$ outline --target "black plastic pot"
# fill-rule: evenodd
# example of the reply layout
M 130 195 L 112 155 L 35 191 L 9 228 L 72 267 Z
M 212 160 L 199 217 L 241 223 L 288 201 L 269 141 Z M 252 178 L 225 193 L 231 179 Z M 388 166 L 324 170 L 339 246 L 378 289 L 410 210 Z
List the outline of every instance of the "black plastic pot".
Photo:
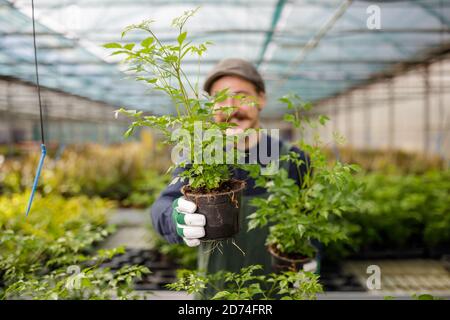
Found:
M 268 246 L 268 250 L 271 255 L 272 267 L 275 272 L 294 271 L 299 271 L 303 270 L 306 264 L 313 262 L 314 258 L 306 257 L 296 258 L 292 258 L 285 256 L 280 255 L 272 246 Z M 312 270 L 310 271 L 314 272 L 317 270 Z
M 194 202 L 197 206 L 197 212 L 206 216 L 205 236 L 200 240 L 220 240 L 230 238 L 239 232 L 239 215 L 241 202 L 242 192 L 245 186 L 245 182 L 238 180 L 231 180 L 231 191 L 219 193 L 198 194 L 187 191 L 186 187 L 183 187 L 182 191 L 187 200 Z

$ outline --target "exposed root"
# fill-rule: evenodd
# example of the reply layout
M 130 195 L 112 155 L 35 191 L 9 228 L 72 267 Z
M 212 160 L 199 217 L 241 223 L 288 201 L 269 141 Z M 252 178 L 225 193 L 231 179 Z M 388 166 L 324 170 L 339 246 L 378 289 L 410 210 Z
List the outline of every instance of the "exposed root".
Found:
M 219 250 L 219 251 L 222 255 L 223 253 L 222 249 L 223 245 L 222 241 L 218 240 L 207 240 L 204 242 L 208 242 L 212 244 L 211 249 L 205 252 L 206 253 L 210 253 L 214 251 L 215 249 Z
M 290 268 L 289 266 L 289 270 L 294 272 L 298 272 L 296 264 L 293 262 L 292 261 Z
M 205 253 L 209 254 L 210 253 L 217 249 L 223 256 L 223 242 L 229 240 L 206 240 L 203 242 L 207 242 L 211 244 L 211 249 L 207 250 Z M 232 244 L 241 252 L 243 256 L 245 256 L 245 252 L 237 245 L 234 238 L 232 238 L 231 241 Z
M 234 238 L 233 237 L 231 241 L 234 246 L 239 249 L 239 251 L 243 254 L 241 255 L 245 256 L 245 252 L 237 245 Z
M 238 208 L 239 206 L 238 200 L 236 196 L 234 191 L 232 191 L 231 197 L 230 199 L 233 204 L 234 204 L 235 208 Z

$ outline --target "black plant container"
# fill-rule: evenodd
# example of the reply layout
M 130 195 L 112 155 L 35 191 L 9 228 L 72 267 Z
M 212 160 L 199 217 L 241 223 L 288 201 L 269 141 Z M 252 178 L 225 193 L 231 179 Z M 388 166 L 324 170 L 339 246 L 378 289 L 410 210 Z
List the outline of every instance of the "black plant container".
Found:
M 201 194 L 189 192 L 186 187 L 183 187 L 182 191 L 187 200 L 194 202 L 197 206 L 197 212 L 206 216 L 205 236 L 200 240 L 221 240 L 233 237 L 233 236 L 239 232 L 239 214 L 240 210 L 242 193 L 246 182 L 238 180 L 231 180 L 231 191 L 225 192 Z
M 306 257 L 298 257 L 292 258 L 287 256 L 283 256 L 278 253 L 272 246 L 268 246 L 268 250 L 271 255 L 272 267 L 275 272 L 294 271 L 299 271 L 303 270 L 305 265 L 313 262 L 314 258 Z M 307 270 L 312 272 L 316 272 L 316 268 L 312 270 Z

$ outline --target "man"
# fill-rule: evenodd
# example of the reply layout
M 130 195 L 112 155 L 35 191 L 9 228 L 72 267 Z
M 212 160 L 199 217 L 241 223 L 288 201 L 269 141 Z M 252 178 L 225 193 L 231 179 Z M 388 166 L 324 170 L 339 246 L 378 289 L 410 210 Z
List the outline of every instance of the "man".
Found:
M 239 169 L 233 171 L 233 178 L 246 181 L 240 212 L 240 231 L 234 238 L 235 242 L 231 241 L 223 241 L 217 251 L 211 249 L 211 243 L 199 241 L 205 234 L 204 228 L 206 221 L 203 215 L 195 213 L 196 205 L 183 198 L 180 190 L 184 183 L 179 182 L 169 186 L 164 190 L 151 208 L 151 213 L 153 224 L 157 231 L 171 243 L 180 243 L 184 241 L 188 246 L 199 246 L 199 268 L 211 273 L 221 270 L 226 270 L 236 272 L 247 265 L 261 264 L 267 273 L 272 272 L 270 255 L 264 247 L 268 232 L 268 228 L 257 228 L 247 233 L 247 216 L 255 211 L 248 202 L 255 197 L 267 197 L 266 189 L 259 187 L 255 187 L 255 181 L 249 177 L 246 171 Z M 224 59 L 208 75 L 203 89 L 211 95 L 228 88 L 229 97 L 218 105 L 214 120 L 218 122 L 230 121 L 237 125 L 233 130 L 241 131 L 251 128 L 260 128 L 260 113 L 266 105 L 265 85 L 261 76 L 252 64 L 242 59 Z M 249 137 L 247 142 L 239 146 L 249 153 L 254 148 L 258 148 L 262 139 L 267 139 L 267 146 L 271 147 L 272 137 L 258 133 Z M 306 164 L 298 168 L 292 163 L 284 163 L 284 168 L 289 172 L 289 177 L 295 180 L 300 186 L 302 177 L 306 171 Z M 301 159 L 307 161 L 305 154 L 295 147 L 289 147 L 284 141 L 275 141 L 279 145 L 280 155 L 293 151 L 298 153 Z M 220 106 L 231 106 L 237 107 L 230 116 L 221 112 Z M 248 103 L 249 99 L 235 99 L 236 95 L 251 97 L 252 103 Z M 173 173 L 175 175 L 183 169 L 179 168 Z M 257 162 L 261 165 L 259 157 Z M 242 248 L 243 253 L 237 247 Z

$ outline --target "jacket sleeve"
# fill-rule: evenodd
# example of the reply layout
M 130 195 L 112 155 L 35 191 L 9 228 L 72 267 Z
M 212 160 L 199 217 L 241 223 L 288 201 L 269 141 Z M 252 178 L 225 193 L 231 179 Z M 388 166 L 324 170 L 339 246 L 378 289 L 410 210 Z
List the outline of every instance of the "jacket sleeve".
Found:
M 160 235 L 164 237 L 169 243 L 183 243 L 182 239 L 177 233 L 175 224 L 172 219 L 172 204 L 174 200 L 182 196 L 181 189 L 185 183 L 178 181 L 177 183 L 169 185 L 162 192 L 152 206 L 150 210 L 151 212 L 152 225 Z M 174 172 L 173 177 L 177 176 L 183 169 L 177 168 Z

